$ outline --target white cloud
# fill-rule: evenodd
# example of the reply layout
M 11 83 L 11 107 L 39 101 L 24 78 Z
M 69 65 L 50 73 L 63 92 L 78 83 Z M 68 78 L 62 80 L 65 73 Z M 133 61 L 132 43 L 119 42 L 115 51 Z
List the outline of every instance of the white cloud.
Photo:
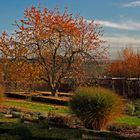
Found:
M 136 51 L 140 51 L 140 36 L 133 37 L 133 36 L 122 35 L 120 34 L 121 35 L 104 36 L 103 39 L 107 41 L 107 44 L 109 48 L 109 50 L 108 50 L 110 54 L 110 58 L 113 59 L 118 59 L 119 55 L 118 57 L 118 52 L 123 51 L 121 50 L 127 47 L 129 48 L 133 48 L 135 52 Z
M 128 2 L 130 3 L 125 3 L 121 6 L 126 7 L 140 7 L 140 1 L 136 0 L 138 1 Z
M 117 29 L 124 30 L 140 30 L 140 22 L 136 22 L 131 20 L 122 21 L 120 22 L 116 22 L 101 20 L 95 20 L 95 23 L 98 23 L 103 26 L 106 27 Z
M 113 44 L 110 46 L 113 47 L 112 45 L 114 44 L 118 44 L 123 46 L 122 47 L 125 45 L 130 45 L 132 48 L 134 44 L 134 46 L 139 46 L 140 48 L 140 37 L 125 36 L 124 34 L 124 36 L 122 35 L 119 36 L 120 35 L 115 36 L 105 36 L 102 38 L 108 42 L 108 44 Z

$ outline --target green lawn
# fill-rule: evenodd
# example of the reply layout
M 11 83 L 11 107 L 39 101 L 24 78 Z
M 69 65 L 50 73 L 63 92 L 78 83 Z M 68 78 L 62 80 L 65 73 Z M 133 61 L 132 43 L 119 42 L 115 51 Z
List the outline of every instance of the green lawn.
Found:
M 16 118 L 12 118 L 8 119 L 10 118 L 5 118 L 0 116 L 0 122 L 4 122 L 9 123 L 11 122 L 14 123 L 12 122 L 17 123 L 21 120 Z
M 140 118 L 133 116 L 123 116 L 117 119 L 116 120 L 117 123 L 131 125 L 140 126 Z
M 45 113 L 52 112 L 64 114 L 68 114 L 71 113 L 68 107 L 60 106 L 53 105 L 41 103 L 27 101 L 19 100 L 17 100 L 9 99 L 5 101 L 1 104 L 10 106 L 15 107 L 17 107 L 29 110 L 41 112 Z M 118 118 L 114 121 L 117 123 L 124 124 L 139 126 L 140 126 L 140 118 L 133 116 L 122 116 Z
M 11 106 L 18 107 L 34 111 L 37 111 L 45 113 L 51 112 L 60 113 L 69 113 L 70 111 L 68 108 L 68 107 L 59 106 L 55 105 L 46 104 L 33 102 L 20 100 L 14 100 L 10 99 L 6 100 L 1 104 L 6 105 L 13 107 Z

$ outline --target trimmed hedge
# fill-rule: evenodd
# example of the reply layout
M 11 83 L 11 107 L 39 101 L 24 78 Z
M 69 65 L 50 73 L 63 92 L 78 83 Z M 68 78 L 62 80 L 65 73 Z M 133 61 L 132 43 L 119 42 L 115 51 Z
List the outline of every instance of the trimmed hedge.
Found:
M 44 96 L 50 96 L 51 94 L 51 92 L 37 92 Z
M 19 95 L 30 96 L 39 96 L 37 95 L 50 96 L 51 94 L 51 92 L 42 92 L 36 91 L 38 92 L 7 92 L 4 94 L 8 97 L 12 97 L 15 98 L 13 96 Z M 71 97 L 74 95 L 71 93 L 63 93 L 62 92 L 58 93 L 58 96 L 61 97 Z
M 66 99 L 57 97 L 52 97 L 48 96 L 50 97 L 46 96 L 45 97 L 43 96 L 34 97 L 36 96 L 32 97 L 32 101 L 44 102 L 47 103 L 59 105 L 68 105 L 68 101 L 70 100 Z
M 21 99 L 26 99 L 31 95 L 26 95 L 22 93 L 16 93 L 9 92 L 5 93 L 6 97 L 14 98 Z
M 29 92 L 25 93 L 27 92 L 7 92 L 5 93 L 6 97 L 7 97 L 21 99 L 31 99 L 32 96 L 36 96 L 41 95 L 39 93 L 35 92 L 27 93 Z
M 61 93 L 63 92 L 57 94 L 59 95 L 57 96 L 62 97 L 72 97 L 74 95 L 71 93 Z
M 58 96 L 61 97 L 72 97 L 73 94 L 71 93 L 58 92 Z M 40 94 L 44 96 L 50 96 L 51 94 L 51 92 L 38 92 L 38 94 Z
M 52 94 L 49 92 L 36 92 L 32 93 L 18 92 L 9 92 L 5 93 L 6 97 L 14 98 L 19 99 L 27 99 L 31 101 L 35 101 L 49 103 L 59 105 L 68 105 L 68 101 L 70 100 L 69 96 L 72 96 L 72 94 L 62 93 L 59 94 L 60 97 L 56 97 L 50 96 Z

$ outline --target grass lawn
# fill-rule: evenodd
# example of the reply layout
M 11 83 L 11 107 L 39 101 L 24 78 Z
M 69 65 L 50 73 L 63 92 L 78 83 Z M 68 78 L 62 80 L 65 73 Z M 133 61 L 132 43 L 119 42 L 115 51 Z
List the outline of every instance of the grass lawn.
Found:
M 1 104 L 6 105 L 13 107 L 17 107 L 30 110 L 35 111 L 46 113 L 50 112 L 61 113 L 70 113 L 70 109 L 69 111 L 68 107 L 54 105 L 39 103 L 27 101 L 19 100 L 11 99 L 7 99 Z
M 133 116 L 121 116 L 123 117 L 119 117 L 118 120 L 117 118 L 115 122 L 117 123 L 130 125 L 139 126 L 140 126 L 140 118 Z
M 21 100 L 9 99 L 7 99 L 1 104 L 13 107 L 17 107 L 33 111 L 36 111 L 45 113 L 52 112 L 64 114 L 70 114 L 71 112 L 68 107 L 63 106 L 59 106 L 50 104 L 40 103 L 27 101 Z M 126 116 L 122 116 L 116 119 L 115 121 L 116 123 L 125 124 L 131 125 L 140 126 L 140 118 L 133 116 L 128 116 L 124 115 Z M 7 120 L 9 119 L 5 120 L 6 121 L 13 121 L 11 120 Z
M 14 123 L 12 122 L 17 123 L 21 120 L 16 118 L 12 118 L 8 119 L 10 118 L 5 118 L 0 116 L 0 122 L 4 122 L 9 123 L 11 122 Z

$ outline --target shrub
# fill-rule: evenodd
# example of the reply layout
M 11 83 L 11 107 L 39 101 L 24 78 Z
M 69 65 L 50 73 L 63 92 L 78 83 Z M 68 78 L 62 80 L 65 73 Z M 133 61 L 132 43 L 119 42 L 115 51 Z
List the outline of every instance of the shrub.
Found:
M 127 103 L 125 107 L 126 114 L 129 115 L 133 116 L 135 111 L 135 105 L 131 103 Z
M 137 100 L 129 101 L 128 102 L 125 107 L 126 114 L 128 115 L 135 116 L 139 116 L 140 114 L 140 101 L 138 98 Z
M 82 120 L 85 125 L 85 127 L 94 129 L 99 130 L 104 129 L 107 125 L 108 124 L 122 113 L 123 103 L 121 98 L 116 94 L 115 94 L 110 90 L 102 88 L 80 88 L 79 91 L 78 89 L 70 102 L 70 106 L 74 113 Z
M 134 115 L 139 116 L 140 114 L 140 99 L 139 99 L 135 101 L 135 111 Z

